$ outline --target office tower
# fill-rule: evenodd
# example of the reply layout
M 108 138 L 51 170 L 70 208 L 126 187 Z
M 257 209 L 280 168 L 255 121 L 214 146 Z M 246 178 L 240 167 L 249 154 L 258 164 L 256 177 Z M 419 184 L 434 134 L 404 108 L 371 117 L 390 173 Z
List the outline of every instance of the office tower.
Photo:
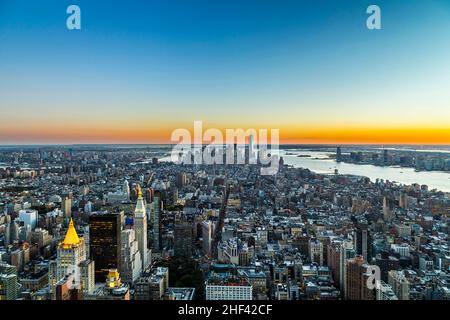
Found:
M 49 283 L 52 289 L 52 293 L 54 295 L 55 285 L 68 274 L 76 275 L 79 271 L 79 264 L 86 259 L 86 254 L 84 240 L 83 238 L 79 238 L 74 226 L 73 220 L 71 218 L 70 221 L 69 226 L 64 239 L 58 246 L 57 251 L 57 256 L 54 268 L 51 268 L 49 275 Z M 75 278 L 76 281 L 80 280 Z
M 340 287 L 340 248 L 341 242 L 336 241 L 332 241 L 328 247 L 327 245 L 327 257 L 328 267 L 330 268 L 332 275 L 333 280 L 335 281 L 336 287 Z
M 132 283 L 139 277 L 142 270 L 143 265 L 141 260 L 141 256 L 138 247 L 138 242 L 135 238 L 135 230 L 131 229 L 121 230 L 121 244 L 120 251 L 121 249 L 120 264 L 119 268 L 121 276 L 124 282 Z
M 179 197 L 178 189 L 177 187 L 173 187 L 172 190 L 172 204 L 176 205 L 178 202 L 178 195 Z
M 160 192 L 155 192 L 154 199 L 151 205 L 151 212 L 152 234 L 152 249 L 156 251 L 160 251 L 161 249 L 161 219 L 162 203 L 161 196 Z
M 5 232 L 6 230 L 5 239 L 5 244 L 6 246 L 15 243 L 13 242 L 19 240 L 19 227 L 16 221 L 17 220 L 14 220 L 7 224 L 6 223 L 6 227 Z
M 225 243 L 224 252 L 224 259 L 225 257 L 227 263 L 231 263 L 236 265 L 239 263 L 238 244 L 237 238 L 231 238 Z
M 32 231 L 35 227 L 36 228 L 38 220 L 38 212 L 35 210 L 20 210 L 19 213 L 19 221 L 23 223 L 24 226 L 29 226 Z
M 409 282 L 402 271 L 401 271 L 392 270 L 388 272 L 388 283 L 392 288 L 393 291 L 399 300 L 409 300 L 410 298 L 410 284 Z
M 389 222 L 393 218 L 394 204 L 394 200 L 385 196 L 383 199 L 383 217 L 384 221 Z
M 176 224 L 174 228 L 174 255 L 184 257 L 192 257 L 192 242 L 193 234 L 192 225 L 186 222 L 182 222 Z
M 19 241 L 22 242 L 30 242 L 31 236 L 31 226 L 27 224 L 28 225 L 20 226 L 19 227 Z
M 368 278 L 373 275 L 368 269 L 369 265 L 364 262 L 364 258 L 361 256 L 355 256 L 357 257 L 348 260 L 346 266 L 346 287 L 345 298 L 348 300 L 375 300 L 375 293 L 374 289 L 369 289 L 367 283 L 368 285 Z
M 203 250 L 206 255 L 211 255 L 211 249 L 213 233 L 213 225 L 211 221 L 203 221 L 201 225 L 202 227 L 202 244 Z
M 70 197 L 66 197 L 63 202 L 63 206 L 64 214 L 65 218 L 70 218 L 72 213 L 72 199 Z
M 123 190 L 121 191 L 125 194 L 126 194 L 127 201 L 131 200 L 130 199 L 130 189 L 129 184 L 127 180 L 125 180 L 123 186 Z
M 5 300 L 14 300 L 18 298 L 18 289 L 19 287 L 17 275 L 17 270 L 15 266 L 11 265 L 5 263 L 0 261 L 0 301 Z
M 405 209 L 407 209 L 409 205 L 409 198 L 407 193 L 405 192 L 401 192 L 399 199 L 399 207 Z
M 340 246 L 339 267 L 339 279 L 340 289 L 344 294 L 345 296 L 347 281 L 347 276 L 346 269 L 347 261 L 350 259 L 355 257 L 356 253 L 352 242 L 347 240 L 344 240 Z
M 39 228 L 36 228 L 31 234 L 31 241 L 33 244 L 37 244 L 39 250 L 50 244 L 52 240 L 52 236 L 49 234 L 47 230 Z
M 133 216 L 135 234 L 138 245 L 139 255 L 140 253 L 141 268 L 143 272 L 146 269 L 150 262 L 150 255 L 148 251 L 147 244 L 147 224 L 146 207 L 144 202 L 141 188 L 138 185 L 138 197 L 134 213 L 134 218 Z
M 239 266 L 249 266 L 250 264 L 250 252 L 248 247 L 246 243 L 244 243 L 240 249 L 238 254 L 239 254 L 238 262 Z
M 177 176 L 176 185 L 179 189 L 180 188 L 184 187 L 187 183 L 187 178 L 186 173 L 178 173 Z
M 14 300 L 18 298 L 17 289 L 17 275 L 13 274 L 0 274 L 0 301 L 3 300 Z
M 358 255 L 362 255 L 365 261 L 369 263 L 371 262 L 372 258 L 372 240 L 370 231 L 368 228 L 368 224 L 365 222 L 359 222 L 356 228 L 356 233 L 355 242 L 356 252 Z
M 95 263 L 95 282 L 104 282 L 106 277 L 108 274 L 110 269 L 119 267 L 120 249 L 121 239 L 120 241 L 121 226 L 120 215 L 116 213 L 96 212 L 89 217 L 89 229 L 90 251 L 90 257 Z
M 93 292 L 95 288 L 95 262 L 92 260 L 88 259 L 83 261 L 79 264 L 80 276 L 81 287 L 80 288 L 82 291 L 84 295 L 89 294 Z
M 336 160 L 337 162 L 341 162 L 342 160 L 342 154 L 341 147 L 337 147 L 336 154 Z
M 0 262 L 0 273 L 3 274 L 17 274 L 17 268 L 14 266 L 1 261 Z
M 317 239 L 310 239 L 308 244 L 309 248 L 309 257 L 311 262 L 313 262 L 317 263 L 322 266 L 323 264 L 323 245 L 321 241 Z

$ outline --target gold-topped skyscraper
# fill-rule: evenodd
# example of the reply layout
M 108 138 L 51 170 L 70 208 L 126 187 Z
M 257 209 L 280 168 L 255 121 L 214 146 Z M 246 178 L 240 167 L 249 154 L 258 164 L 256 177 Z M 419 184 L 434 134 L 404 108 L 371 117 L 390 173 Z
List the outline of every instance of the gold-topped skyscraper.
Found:
M 59 244 L 62 246 L 66 249 L 68 249 L 79 245 L 81 241 L 78 235 L 74 226 L 73 219 L 71 218 L 70 220 L 68 229 L 63 242 Z
M 86 252 L 83 238 L 80 238 L 77 233 L 72 219 L 70 219 L 69 226 L 64 239 L 58 246 L 57 253 L 57 258 L 50 268 L 49 277 L 50 286 L 54 289 L 58 281 L 59 281 L 69 274 L 74 275 L 75 283 L 74 285 L 81 287 L 80 279 L 79 266 L 81 262 L 86 260 Z

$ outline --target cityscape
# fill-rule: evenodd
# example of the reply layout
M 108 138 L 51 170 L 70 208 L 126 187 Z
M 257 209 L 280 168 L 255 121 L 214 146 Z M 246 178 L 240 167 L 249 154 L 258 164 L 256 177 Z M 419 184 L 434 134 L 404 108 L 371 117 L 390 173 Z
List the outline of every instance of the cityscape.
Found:
M 171 145 L 113 146 L 78 146 L 3 147 L 1 151 L 0 215 L 0 300 L 18 299 L 36 300 L 449 300 L 450 260 L 448 243 L 450 204 L 449 193 L 430 188 L 424 184 L 405 185 L 382 179 L 371 181 L 368 177 L 340 174 L 337 170 L 331 174 L 318 174 L 308 169 L 285 164 L 282 156 L 277 175 L 261 175 L 260 164 L 220 165 L 175 164 L 168 159 Z M 374 268 L 379 272 L 373 288 L 366 286 Z M 339 145 L 333 155 L 338 159 L 346 154 Z M 444 163 L 450 159 L 450 153 L 440 153 Z M 250 149 L 244 146 L 247 158 Z M 392 157 L 391 151 L 382 154 Z
M 80 0 L 68 1 L 0 0 L 0 308 L 8 304 L 37 313 L 36 308 L 21 308 L 27 304 L 46 306 L 67 300 L 83 308 L 89 305 L 104 311 L 133 310 L 129 305 L 144 305 L 146 316 L 157 310 L 204 318 L 234 315 L 274 316 L 281 311 L 297 312 L 304 306 L 313 305 L 314 312 L 338 313 L 335 308 L 317 308 L 318 303 L 346 306 L 381 300 L 395 306 L 434 301 L 443 306 L 450 300 L 450 6 L 449 0 L 369 1 L 333 0 L 159 0 L 137 1 Z M 78 307 L 63 310 L 78 316 Z

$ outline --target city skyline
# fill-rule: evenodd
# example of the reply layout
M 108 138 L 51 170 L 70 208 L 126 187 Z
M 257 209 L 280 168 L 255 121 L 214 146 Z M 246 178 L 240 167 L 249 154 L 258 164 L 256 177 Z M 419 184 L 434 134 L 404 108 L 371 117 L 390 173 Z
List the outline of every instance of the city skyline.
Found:
M 450 69 L 449 57 L 450 4 L 445 1 L 410 1 L 407 6 L 398 2 L 378 1 L 382 14 L 382 30 L 367 30 L 366 25 L 368 1 L 285 1 L 282 6 L 272 1 L 221 2 L 191 1 L 174 1 L 169 4 L 158 1 L 128 3 L 126 12 L 120 3 L 77 1 L 81 9 L 82 29 L 70 31 L 65 27 L 67 2 L 5 1 L 0 2 L 0 144 L 170 143 L 170 133 L 177 128 L 191 129 L 194 120 L 202 120 L 206 127 L 222 129 L 229 128 L 280 129 L 280 144 L 450 144 L 450 94 L 448 88 Z

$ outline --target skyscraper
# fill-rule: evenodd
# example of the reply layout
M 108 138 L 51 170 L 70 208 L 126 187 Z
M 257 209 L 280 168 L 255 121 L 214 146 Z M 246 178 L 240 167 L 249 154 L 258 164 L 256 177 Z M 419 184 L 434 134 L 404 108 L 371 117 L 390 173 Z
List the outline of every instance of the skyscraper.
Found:
M 38 212 L 35 210 L 20 210 L 19 213 L 19 221 L 23 223 L 25 227 L 26 226 L 30 226 L 31 231 L 32 230 L 35 228 L 36 228 L 38 220 Z
M 174 252 L 175 256 L 190 257 L 192 254 L 192 240 L 193 234 L 192 225 L 186 222 L 182 222 L 176 224 L 174 228 Z
M 176 186 L 179 188 L 181 188 L 185 186 L 187 182 L 187 177 L 185 172 L 177 174 Z
M 127 180 L 125 180 L 123 185 L 123 189 L 122 191 L 127 195 L 127 199 L 129 202 L 130 198 L 130 189 L 129 184 Z
M 156 251 L 160 251 L 161 247 L 161 219 L 162 203 L 161 196 L 160 192 L 155 192 L 154 199 L 151 205 L 151 213 L 152 235 L 152 249 Z
M 203 221 L 201 225 L 202 227 L 202 244 L 203 250 L 206 255 L 211 255 L 211 253 L 212 247 L 211 249 L 213 234 L 213 225 L 211 221 Z
M 141 257 L 142 271 L 146 269 L 150 262 L 149 251 L 147 247 L 147 223 L 146 208 L 143 197 L 141 189 L 139 185 L 138 190 L 138 198 L 135 209 L 134 214 L 134 227 L 136 239 L 138 243 L 138 249 Z
M 120 273 L 124 282 L 132 283 L 139 277 L 142 270 L 142 264 L 141 257 L 140 253 L 138 249 L 138 243 L 135 237 L 135 229 L 126 229 L 121 231 L 121 242 L 120 251 L 121 249 L 120 268 L 119 266 Z
M 63 202 L 63 206 L 64 214 L 65 218 L 69 218 L 71 217 L 72 203 L 72 199 L 70 197 L 66 197 Z
M 70 274 L 74 275 L 79 274 L 79 266 L 81 262 L 86 260 L 86 253 L 84 239 L 79 237 L 75 229 L 72 218 L 70 220 L 69 226 L 64 239 L 58 246 L 56 264 L 53 268 L 50 268 L 49 279 L 49 283 L 53 291 L 54 291 L 58 282 L 62 280 L 65 276 Z M 75 281 L 80 279 L 75 277 Z M 55 295 L 55 292 L 51 293 Z
M 96 282 L 104 282 L 108 273 L 110 268 L 118 268 L 120 257 L 120 250 L 121 238 L 120 240 L 121 226 L 120 215 L 116 213 L 96 212 L 89 217 L 89 230 L 90 252 L 90 257 L 95 263 L 95 278 Z
M 348 300 L 375 300 L 375 290 L 368 287 L 367 282 L 368 278 L 373 274 L 368 271 L 369 265 L 364 262 L 364 258 L 361 256 L 355 256 L 357 257 L 348 260 L 346 266 L 346 287 L 345 298 Z
M 337 147 L 336 154 L 336 160 L 337 162 L 341 162 L 342 160 L 342 154 L 341 147 Z
M 18 287 L 19 287 L 16 267 L 2 262 L 0 260 L 0 300 L 13 300 L 17 299 L 18 295 Z
M 88 259 L 83 261 L 79 264 L 80 272 L 81 289 L 83 293 L 84 294 L 88 294 L 92 293 L 95 287 L 95 264 L 93 260 Z
M 394 200 L 390 198 L 385 196 L 383 199 L 383 220 L 387 222 L 391 220 L 393 216 L 394 206 Z
M 344 240 L 341 245 L 339 251 L 340 249 L 339 264 L 339 278 L 340 290 L 345 294 L 346 291 L 347 279 L 346 267 L 348 259 L 354 258 L 356 254 L 354 248 L 352 241 Z
M 361 222 L 357 224 L 356 233 L 356 239 L 355 237 L 356 243 L 356 252 L 358 255 L 362 255 L 365 261 L 370 263 L 372 259 L 372 240 L 371 236 L 370 231 L 368 228 L 368 224 L 365 222 Z
M 17 275 L 13 274 L 0 274 L 0 300 L 13 300 L 17 299 L 18 295 L 17 294 Z

